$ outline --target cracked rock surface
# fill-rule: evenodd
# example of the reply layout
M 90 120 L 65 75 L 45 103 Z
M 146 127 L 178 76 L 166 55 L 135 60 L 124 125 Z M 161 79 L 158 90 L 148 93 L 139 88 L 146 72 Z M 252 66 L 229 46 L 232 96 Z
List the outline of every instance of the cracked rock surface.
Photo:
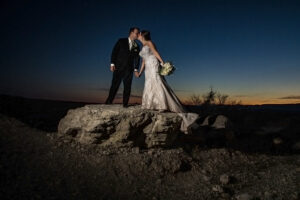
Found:
M 59 122 L 58 131 L 60 134 L 64 134 L 72 136 L 76 140 L 82 143 L 89 144 L 99 144 L 102 146 L 130 146 L 134 145 L 139 146 L 153 147 L 158 146 L 171 146 L 177 137 L 180 131 L 180 127 L 182 119 L 176 113 L 166 112 L 161 113 L 157 111 L 141 109 L 140 105 L 124 108 L 120 105 L 87 105 L 83 107 L 69 110 L 66 116 Z

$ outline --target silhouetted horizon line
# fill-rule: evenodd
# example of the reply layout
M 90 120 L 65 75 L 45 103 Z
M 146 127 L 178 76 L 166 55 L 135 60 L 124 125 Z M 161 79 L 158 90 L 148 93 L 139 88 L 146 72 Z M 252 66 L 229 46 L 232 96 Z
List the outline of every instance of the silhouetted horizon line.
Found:
M 0 97 L 1 97 L 20 98 L 32 100 L 38 100 L 51 101 L 55 101 L 73 103 L 91 104 L 104 104 L 104 102 L 88 101 L 83 101 L 69 100 L 57 98 L 56 99 L 52 98 L 35 97 L 31 97 L 20 95 L 15 95 L 0 93 Z M 277 103 L 279 104 L 273 103 L 269 103 L 271 104 L 241 104 L 237 106 L 275 106 L 292 105 L 300 105 L 300 103 L 287 103 L 283 104 Z M 122 102 L 115 102 L 112 104 L 122 104 Z M 137 103 L 129 103 L 132 104 L 141 104 L 136 102 Z M 233 106 L 229 104 L 225 104 L 225 106 L 227 105 L 229 106 Z M 119 99 L 114 99 L 117 100 L 121 100 Z M 188 104 L 187 104 L 185 105 L 190 105 Z M 217 103 L 216 105 L 218 105 Z

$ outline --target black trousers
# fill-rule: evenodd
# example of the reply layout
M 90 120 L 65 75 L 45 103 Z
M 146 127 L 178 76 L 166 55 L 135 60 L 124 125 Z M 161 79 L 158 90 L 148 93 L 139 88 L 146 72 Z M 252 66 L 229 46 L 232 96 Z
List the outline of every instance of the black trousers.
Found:
M 120 85 L 123 79 L 124 92 L 123 90 L 123 105 L 127 105 L 128 104 L 131 91 L 131 87 L 133 75 L 133 70 L 129 70 L 125 69 L 127 70 L 116 70 L 113 72 L 113 76 L 109 93 L 109 95 L 106 100 L 105 103 L 110 104 L 112 103 L 115 97 Z

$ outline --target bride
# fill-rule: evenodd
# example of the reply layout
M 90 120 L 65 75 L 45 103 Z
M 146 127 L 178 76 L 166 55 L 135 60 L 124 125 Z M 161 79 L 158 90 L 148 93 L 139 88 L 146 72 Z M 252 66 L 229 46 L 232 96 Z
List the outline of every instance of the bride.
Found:
M 139 33 L 138 39 L 143 45 L 143 47 L 139 54 L 142 58 L 142 63 L 140 71 L 138 74 L 139 78 L 144 70 L 145 72 L 145 81 L 143 93 L 142 98 L 142 109 L 150 109 L 164 111 L 169 111 L 177 113 L 182 117 L 181 130 L 186 134 L 190 133 L 192 127 L 197 127 L 196 121 L 199 117 L 199 115 L 195 113 L 188 113 L 186 109 L 175 94 L 171 88 L 167 83 L 164 77 L 159 74 L 159 65 L 165 64 L 151 39 L 150 32 L 145 30 L 144 30 Z

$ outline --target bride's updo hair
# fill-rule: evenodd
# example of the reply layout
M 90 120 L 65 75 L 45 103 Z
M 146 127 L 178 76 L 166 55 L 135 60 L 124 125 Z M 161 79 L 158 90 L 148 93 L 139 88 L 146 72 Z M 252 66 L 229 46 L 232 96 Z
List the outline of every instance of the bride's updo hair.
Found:
M 150 32 L 146 30 L 142 30 L 141 33 L 141 34 L 144 38 L 146 41 L 152 40 L 151 39 Z

